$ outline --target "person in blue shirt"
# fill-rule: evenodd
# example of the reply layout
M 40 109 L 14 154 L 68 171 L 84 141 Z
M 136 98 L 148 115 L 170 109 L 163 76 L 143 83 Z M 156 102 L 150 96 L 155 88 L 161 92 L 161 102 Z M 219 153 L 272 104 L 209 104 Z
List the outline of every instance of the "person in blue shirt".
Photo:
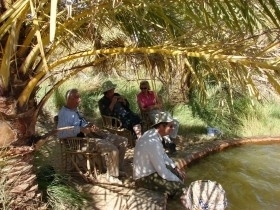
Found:
M 62 139 L 62 138 L 73 137 L 83 137 L 87 136 L 89 137 L 93 137 L 91 140 L 92 144 L 92 148 L 95 149 L 105 156 L 107 171 L 110 174 L 108 182 L 113 183 L 121 184 L 121 182 L 118 178 L 123 167 L 124 158 L 128 142 L 127 138 L 110 133 L 107 131 L 102 130 L 92 123 L 87 122 L 78 110 L 78 107 L 81 101 L 80 95 L 78 89 L 72 89 L 67 91 L 66 96 L 66 105 L 61 108 L 58 115 L 58 121 L 57 128 L 72 126 L 74 128 L 65 130 L 58 131 L 58 137 Z

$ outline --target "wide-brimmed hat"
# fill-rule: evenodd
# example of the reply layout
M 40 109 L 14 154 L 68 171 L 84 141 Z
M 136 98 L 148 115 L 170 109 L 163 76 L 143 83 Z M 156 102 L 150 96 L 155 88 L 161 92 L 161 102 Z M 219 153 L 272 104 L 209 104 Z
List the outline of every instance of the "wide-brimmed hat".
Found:
M 160 112 L 156 114 L 154 120 L 154 124 L 151 126 L 153 127 L 158 124 L 164 122 L 173 122 L 174 120 L 171 115 L 167 112 Z
M 103 93 L 108 91 L 112 89 L 115 89 L 117 85 L 112 83 L 110 80 L 107 81 L 102 84 L 102 91 Z

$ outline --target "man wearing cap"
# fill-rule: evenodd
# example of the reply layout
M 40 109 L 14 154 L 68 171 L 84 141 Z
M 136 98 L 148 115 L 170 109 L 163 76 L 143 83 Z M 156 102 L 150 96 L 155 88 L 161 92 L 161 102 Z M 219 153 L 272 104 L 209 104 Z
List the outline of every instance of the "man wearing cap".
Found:
M 102 91 L 104 95 L 98 102 L 99 108 L 101 115 L 112 116 L 113 116 L 121 120 L 123 127 L 126 128 L 131 131 L 136 135 L 137 139 L 139 139 L 142 134 L 141 129 L 141 120 L 139 116 L 135 113 L 132 112 L 129 107 L 129 102 L 122 96 L 118 93 L 115 93 L 115 89 L 117 85 L 108 80 L 102 84 Z
M 78 107 L 81 101 L 80 95 L 78 89 L 71 89 L 66 92 L 66 105 L 61 108 L 58 115 L 58 121 L 57 128 L 69 126 L 73 126 L 73 129 L 65 130 L 58 132 L 58 138 L 79 137 L 83 137 L 87 136 L 89 137 L 93 137 L 90 146 L 95 147 L 102 154 L 106 156 L 105 159 L 108 175 L 108 182 L 116 184 L 121 184 L 121 182 L 118 178 L 121 173 L 120 169 L 122 169 L 127 145 L 128 141 L 127 138 L 120 136 L 101 130 L 95 125 L 86 121 L 78 110 Z
M 169 113 L 161 112 L 155 115 L 155 124 L 152 126 L 153 128 L 145 132 L 137 142 L 135 148 L 134 152 L 133 167 L 133 178 L 135 181 L 136 187 L 141 187 L 156 191 L 159 191 L 165 193 L 171 198 L 180 196 L 183 192 L 184 184 L 183 186 L 183 181 L 186 175 L 184 171 L 179 169 L 171 159 L 167 155 L 163 147 L 162 142 L 162 137 L 170 134 L 173 128 L 173 120 Z

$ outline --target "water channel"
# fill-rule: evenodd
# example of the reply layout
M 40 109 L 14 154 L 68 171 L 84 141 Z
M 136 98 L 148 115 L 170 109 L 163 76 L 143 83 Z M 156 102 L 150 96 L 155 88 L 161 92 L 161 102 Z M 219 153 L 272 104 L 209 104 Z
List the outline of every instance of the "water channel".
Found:
M 187 176 L 186 184 L 187 186 L 192 182 L 196 180 L 211 180 L 216 181 L 221 184 L 226 192 L 228 203 L 227 210 L 280 210 L 280 144 L 271 144 L 269 145 L 245 145 L 241 147 L 234 147 L 221 152 L 210 155 L 193 164 L 186 169 L 188 178 Z M 167 206 L 168 210 L 174 209 L 178 210 L 185 208 L 180 205 L 178 201 L 170 201 Z

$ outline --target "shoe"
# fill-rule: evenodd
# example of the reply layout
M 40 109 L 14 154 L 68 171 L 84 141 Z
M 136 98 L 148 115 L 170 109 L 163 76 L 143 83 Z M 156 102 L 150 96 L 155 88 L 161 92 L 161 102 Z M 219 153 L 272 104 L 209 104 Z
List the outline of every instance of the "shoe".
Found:
M 112 184 L 117 184 L 121 185 L 122 183 L 122 181 L 115 177 L 111 176 L 109 176 L 107 181 Z

